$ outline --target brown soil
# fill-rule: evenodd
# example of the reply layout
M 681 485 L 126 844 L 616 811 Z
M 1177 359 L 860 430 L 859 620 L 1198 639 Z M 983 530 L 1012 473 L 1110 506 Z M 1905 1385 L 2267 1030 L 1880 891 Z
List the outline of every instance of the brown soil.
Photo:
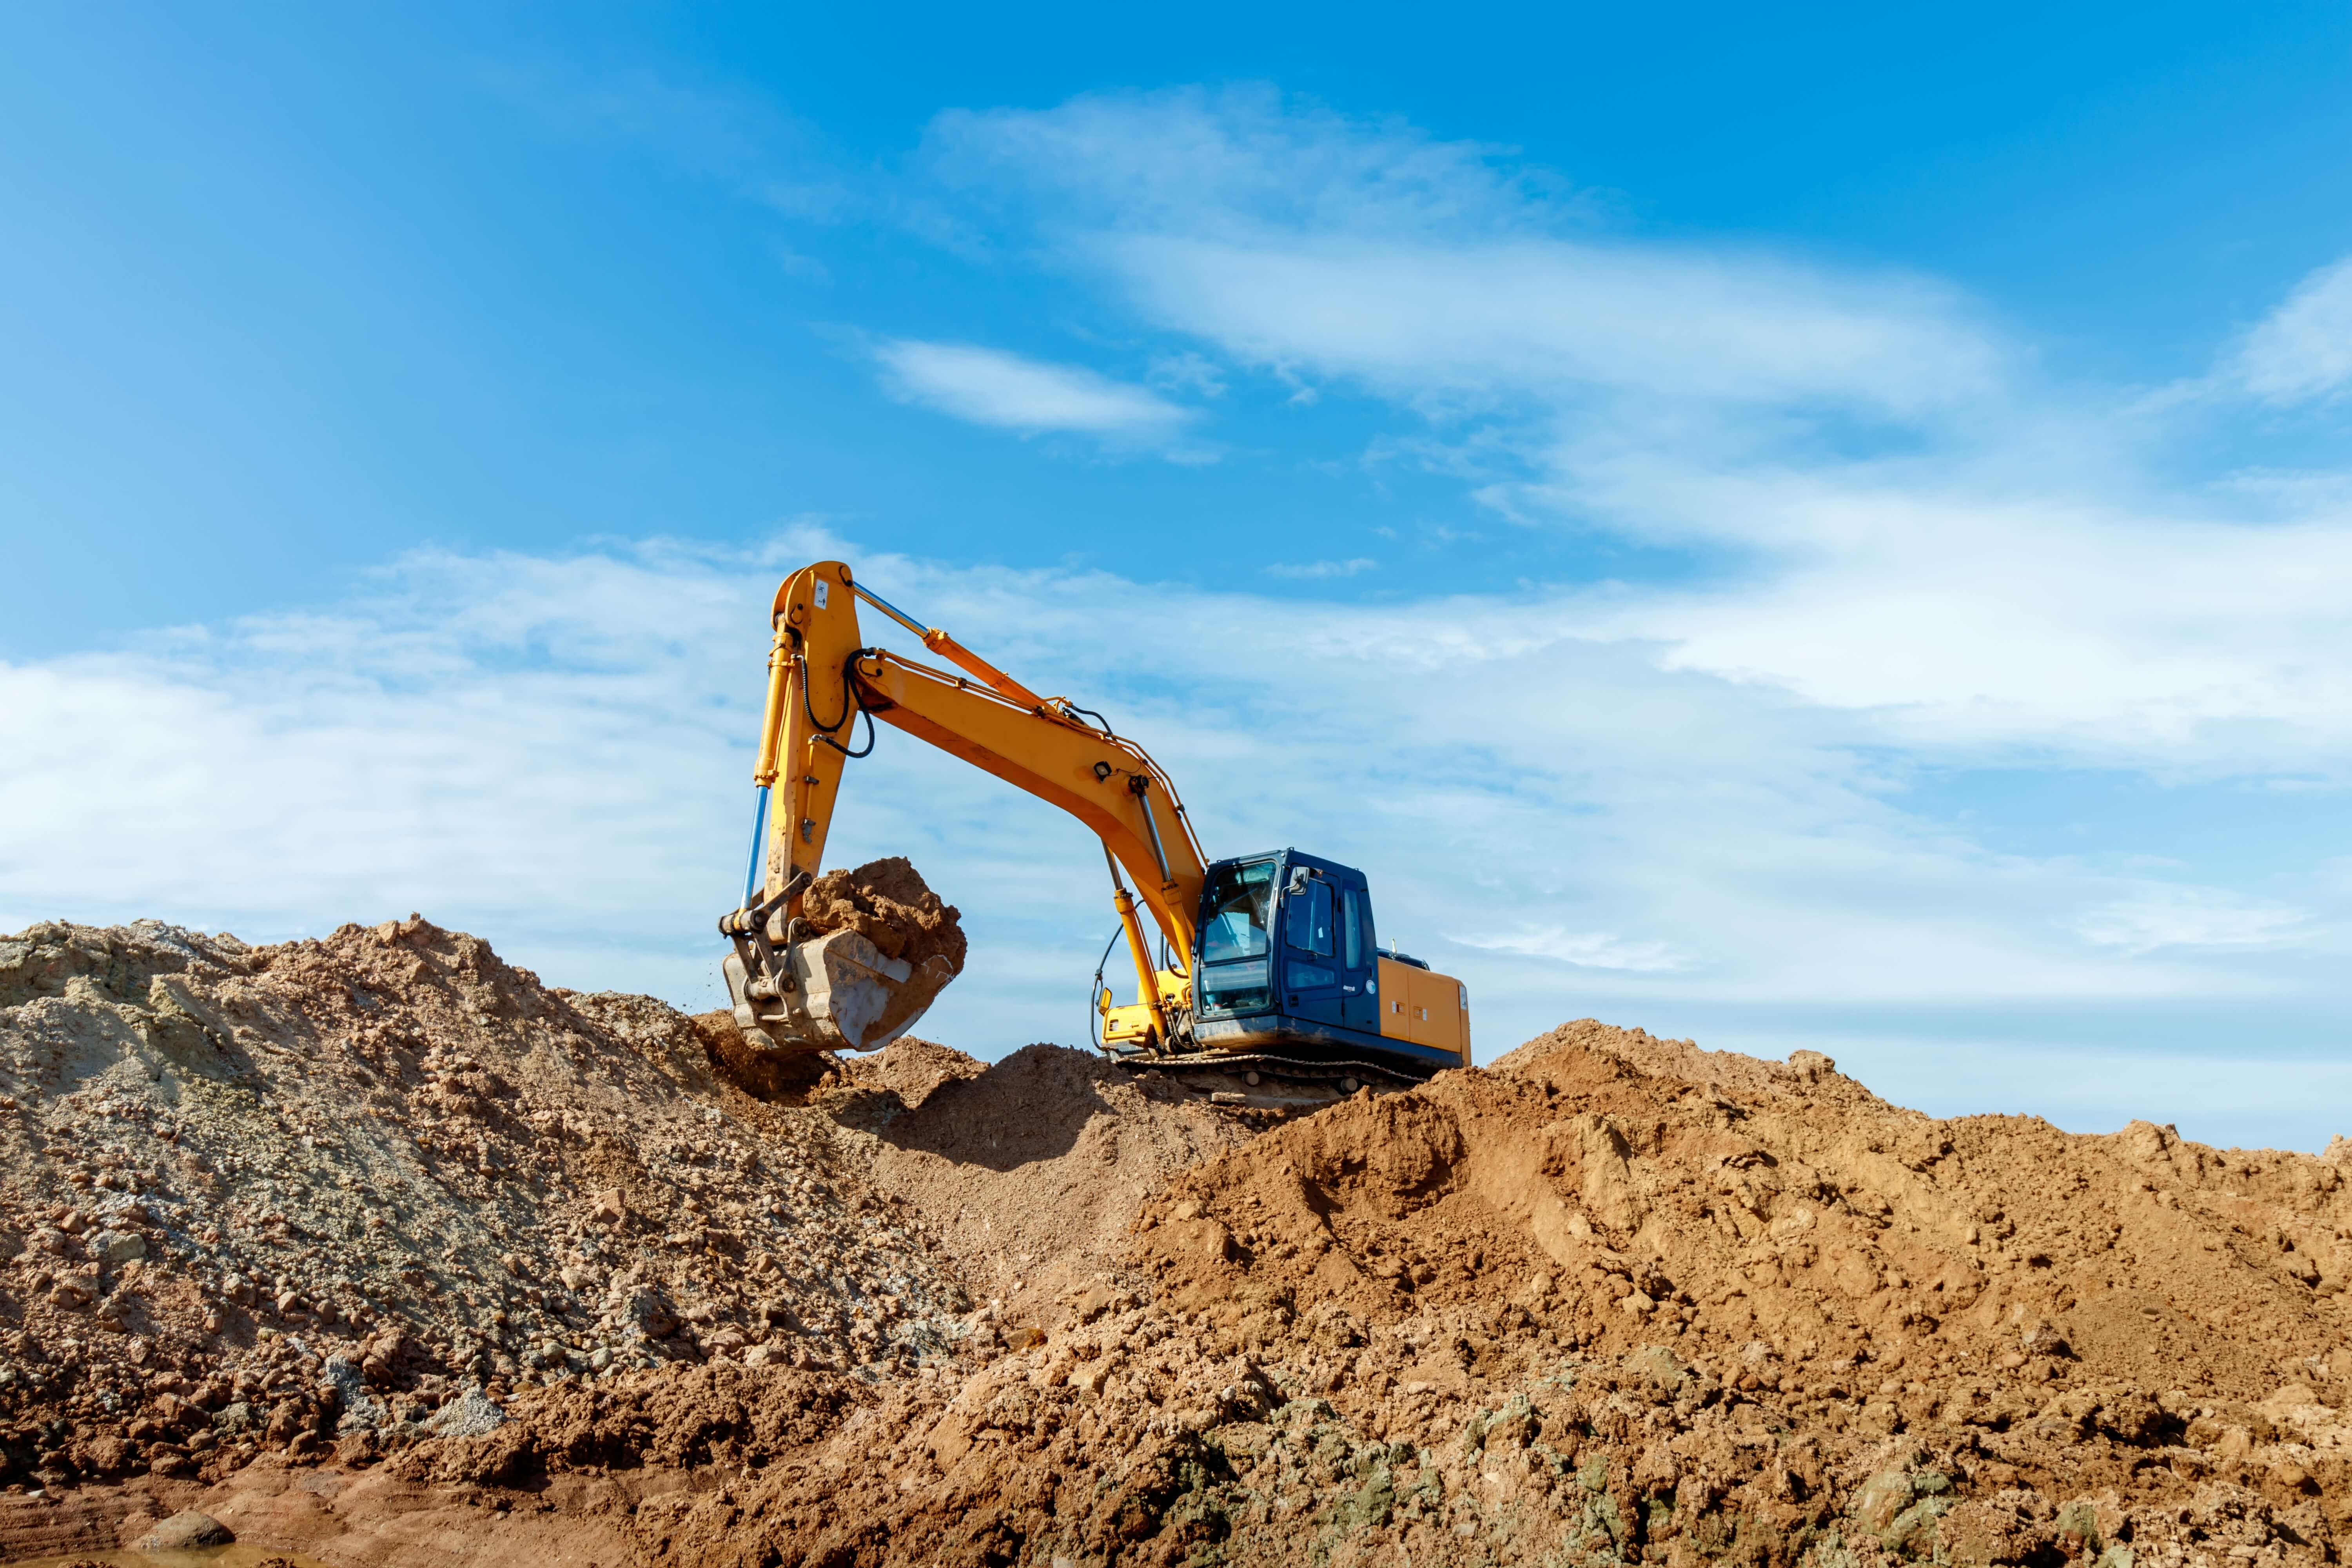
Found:
M 1077 1053 L 1035 1047 L 992 1068 L 915 1040 L 754 1099 L 711 1072 L 710 1030 L 650 1001 L 545 993 L 471 942 L 422 926 L 255 952 L 162 929 L 39 928 L 0 950 L 6 1225 L 26 1240 L 0 1279 L 0 1410 L 9 1481 L 45 1494 L 0 1498 L 0 1554 L 112 1545 L 128 1519 L 201 1506 L 240 1533 L 339 1563 L 1726 1563 L 1859 1568 L 1884 1561 L 2132 1568 L 2331 1562 L 2352 1527 L 2350 1143 L 2320 1156 L 2203 1149 L 2148 1122 L 2089 1138 L 2016 1117 L 1936 1121 L 1876 1100 L 1813 1052 L 1772 1064 L 1582 1022 L 1421 1089 L 1263 1121 L 1143 1088 Z M 714 1310 L 679 1339 L 620 1333 L 609 1371 L 535 1368 L 515 1352 L 558 1328 L 583 1350 L 621 1274 Z M 491 1173 L 440 1157 L 446 1078 L 496 1072 L 532 1137 L 468 1116 Z M 321 1352 L 362 1355 L 397 1324 L 401 1353 L 369 1374 L 390 1418 L 344 1431 L 352 1395 L 320 1395 Z M 300 1300 L 221 1309 L 227 1268 L 287 1272 Z M 582 1253 L 581 1293 L 492 1274 L 502 1247 L 536 1270 Z M 615 1170 L 630 1178 L 619 1229 L 569 1220 Z M 149 1258 L 89 1266 L 142 1236 Z
M 866 1183 L 917 1212 L 975 1296 L 993 1299 L 994 1316 L 1024 1322 L 1047 1314 L 1071 1287 L 1091 1281 L 1126 1249 L 1129 1229 L 1143 1199 L 1183 1169 L 1248 1141 L 1263 1123 L 1257 1117 L 1211 1107 L 1076 1050 L 1034 1045 L 983 1070 L 968 1057 L 919 1042 L 902 1042 L 875 1058 L 849 1059 L 841 1068 L 847 1082 L 880 1088 L 876 1103 L 863 1109 L 877 1136 L 861 1148 Z
M 919 970 L 933 956 L 945 958 L 950 974 L 961 973 L 968 945 L 956 907 L 944 904 L 906 858 L 891 857 L 870 861 L 852 870 L 835 869 L 819 875 L 803 895 L 801 920 L 819 934 L 844 929 L 856 930 L 887 956 L 904 960 Z
M 753 1099 L 765 1102 L 792 1105 L 805 1103 L 807 1095 L 838 1068 L 831 1053 L 759 1049 L 745 1041 L 730 1010 L 720 1009 L 692 1016 L 689 1024 L 720 1079 Z
M 697 1023 L 650 999 L 549 991 L 478 941 L 415 919 L 266 950 L 154 924 L 104 930 L 48 923 L 0 942 L 0 1479 L 41 1487 L 133 1473 L 205 1479 L 301 1439 L 362 1453 L 406 1442 L 465 1386 L 485 1384 L 493 1401 L 550 1378 L 730 1358 L 887 1373 L 953 1351 L 969 1331 L 969 1294 L 916 1212 L 868 1186 L 853 1137 L 823 1113 L 763 1103 L 722 1083 Z

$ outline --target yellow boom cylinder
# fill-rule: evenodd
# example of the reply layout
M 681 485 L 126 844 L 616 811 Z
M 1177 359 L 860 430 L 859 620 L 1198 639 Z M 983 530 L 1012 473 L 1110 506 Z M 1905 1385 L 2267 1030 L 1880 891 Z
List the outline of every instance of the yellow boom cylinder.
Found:
M 771 652 L 768 684 L 761 739 L 754 775 L 754 785 L 764 788 L 773 784 L 778 773 L 778 754 L 792 663 L 785 632 L 781 624 L 776 628 Z
M 1155 1018 L 1160 1016 L 1160 998 L 1155 969 L 1150 958 L 1146 939 L 1139 923 L 1135 900 L 1124 887 L 1115 889 L 1114 900 L 1139 980 L 1139 1000 L 1152 1008 Z
M 919 634 L 927 648 L 949 659 L 1005 696 L 1033 710 L 1045 708 L 1045 700 L 1021 683 L 965 647 L 941 629 L 925 629 Z

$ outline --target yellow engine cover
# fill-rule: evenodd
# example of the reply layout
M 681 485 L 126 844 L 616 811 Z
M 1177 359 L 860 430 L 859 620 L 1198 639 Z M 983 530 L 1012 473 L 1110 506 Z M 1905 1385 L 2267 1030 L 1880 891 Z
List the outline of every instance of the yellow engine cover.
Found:
M 1105 1045 L 1139 1044 L 1150 1040 L 1157 1032 L 1158 1021 L 1153 1009 L 1140 1005 L 1110 1007 L 1104 1015 L 1102 1038 Z
M 1381 1036 L 1454 1052 L 1466 1067 L 1470 1059 L 1470 1029 L 1466 988 L 1459 980 L 1383 957 L 1377 963 Z

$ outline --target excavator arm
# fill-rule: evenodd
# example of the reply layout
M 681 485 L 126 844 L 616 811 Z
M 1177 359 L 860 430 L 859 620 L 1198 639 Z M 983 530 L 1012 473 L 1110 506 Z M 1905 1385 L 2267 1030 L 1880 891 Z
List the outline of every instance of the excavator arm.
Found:
M 924 626 L 856 584 L 847 564 L 824 561 L 787 577 L 773 599 L 768 692 L 754 780 L 761 796 L 743 904 L 719 922 L 736 947 L 726 966 L 739 1024 L 781 1049 L 875 1048 L 908 1026 L 950 975 L 899 973 L 852 931 L 809 939 L 799 929 L 802 900 L 820 868 L 845 763 L 870 749 L 876 721 L 917 737 L 1070 813 L 1099 837 L 1111 866 L 1112 889 L 1149 1014 L 1143 1031 L 1163 1044 L 1176 1034 L 1190 1005 L 1189 966 L 1206 862 L 1172 784 L 1146 752 L 1066 699 L 1041 697 L 937 629 Z M 916 636 L 927 650 L 958 668 L 941 668 L 864 643 L 856 603 L 860 597 Z M 1170 968 L 1155 964 L 1136 913 L 1138 899 L 1166 939 Z M 870 726 L 862 748 L 854 734 L 861 714 Z M 1131 898 L 1119 870 L 1136 884 Z

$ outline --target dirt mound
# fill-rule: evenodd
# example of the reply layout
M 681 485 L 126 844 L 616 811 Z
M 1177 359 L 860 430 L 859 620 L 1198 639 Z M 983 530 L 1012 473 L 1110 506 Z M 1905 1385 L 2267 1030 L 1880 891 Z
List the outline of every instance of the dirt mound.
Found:
M 1179 1305 L 1286 1291 L 1385 1321 L 1412 1310 L 1505 1298 L 1568 1313 L 1581 1343 L 1621 1352 L 1665 1331 L 1685 1345 L 1765 1343 L 1764 1366 L 1791 1383 L 1927 1383 L 1943 1397 L 1969 1377 L 2122 1381 L 2251 1399 L 2299 1382 L 2340 1342 L 2352 1252 L 2342 1245 L 2352 1205 L 2340 1166 L 2308 1155 L 2217 1153 L 2142 1121 L 2109 1137 L 2074 1137 L 2032 1119 L 1979 1117 L 1942 1122 L 1880 1101 L 1814 1052 L 1771 1065 L 1584 1023 L 1518 1048 L 1485 1073 L 1448 1074 L 1417 1094 L 1359 1099 L 1184 1176 L 1147 1215 L 1146 1252 Z M 1807 1375 L 1790 1363 L 1836 1363 Z
M 718 1081 L 710 1029 L 647 1000 L 546 993 L 470 942 L 417 924 L 257 952 L 180 932 L 44 927 L 0 951 L 5 1219 L 25 1241 L 0 1283 L 0 1440 L 18 1485 L 148 1470 L 144 1479 L 0 1500 L 0 1541 L 110 1542 L 117 1526 L 201 1507 L 248 1541 L 391 1563 L 429 1530 L 439 1561 L 704 1564 L 1491 1563 L 2210 1568 L 2333 1562 L 2352 1530 L 2350 1143 L 2323 1157 L 2205 1149 L 2150 1123 L 2090 1138 L 2014 1117 L 1936 1121 L 1878 1100 L 1814 1052 L 1769 1063 L 1580 1022 L 1477 1069 L 1289 1119 L 1237 1116 L 1048 1046 L 992 1066 L 911 1039 L 757 1100 Z M 293 1294 L 236 1300 L 228 1270 Z
M 919 1039 L 848 1061 L 745 1056 L 728 1014 L 689 1018 L 649 998 L 550 991 L 478 941 L 416 919 L 268 949 L 168 927 L 39 926 L 0 942 L 0 1552 L 111 1550 L 159 1518 L 199 1506 L 253 1540 L 363 1562 L 397 1560 L 420 1516 L 458 1558 L 618 1561 L 715 1466 L 761 1466 L 865 1421 L 895 1384 L 957 1388 L 971 1367 L 1032 1338 L 1062 1282 L 1110 1261 L 1140 1198 L 1168 1174 L 1249 1137 L 1248 1118 L 1144 1090 L 1082 1053 L 1035 1047 L 994 1068 Z M 488 1517 L 479 1486 L 529 1482 L 534 1509 Z M 524 1517 L 553 1510 L 526 1549 L 516 1539 Z
M 961 973 L 968 946 L 956 907 L 944 904 L 908 859 L 893 856 L 867 862 L 853 870 L 835 869 L 819 875 L 803 895 L 801 920 L 817 934 L 845 929 L 857 931 L 887 956 L 903 960 L 919 971 L 934 955 L 946 959 L 950 974 Z
M 819 1112 L 764 1105 L 722 1086 L 696 1023 L 650 999 L 551 991 L 472 938 L 413 919 L 268 949 L 155 924 L 102 930 L 53 922 L 0 941 L 0 1481 L 47 1488 L 89 1477 L 222 1475 L 264 1451 L 372 1453 L 415 1439 L 467 1386 L 486 1385 L 492 1406 L 531 1384 L 722 1358 L 864 1370 L 877 1376 L 951 1354 L 969 1329 L 967 1291 L 914 1214 L 865 1184 L 841 1128 Z
M 860 1173 L 867 1184 L 919 1214 L 976 1294 L 996 1299 L 996 1316 L 1017 1325 L 1040 1315 L 1074 1285 L 1090 1283 L 1123 1252 L 1139 1205 L 1176 1173 L 1255 1135 L 1257 1120 L 1151 1086 L 1088 1053 L 1048 1045 L 1031 1046 L 984 1069 L 969 1058 L 921 1042 L 899 1042 L 879 1056 L 843 1064 L 847 1082 L 878 1086 L 877 1099 L 864 1110 L 876 1132 Z
M 2329 1562 L 2352 1519 L 2340 1167 L 2324 1158 L 2206 1150 L 2144 1123 L 2107 1138 L 2072 1137 L 2026 1118 L 1938 1121 L 1880 1102 L 1813 1052 L 1767 1064 L 1584 1023 L 1413 1092 L 1344 1102 L 1197 1167 L 1145 1203 L 1129 1254 L 1068 1304 L 1047 1335 L 972 1373 L 856 1392 L 839 1426 L 748 1479 L 665 1515 L 656 1558 L 677 1563 L 1598 1563 L 2197 1564 Z

